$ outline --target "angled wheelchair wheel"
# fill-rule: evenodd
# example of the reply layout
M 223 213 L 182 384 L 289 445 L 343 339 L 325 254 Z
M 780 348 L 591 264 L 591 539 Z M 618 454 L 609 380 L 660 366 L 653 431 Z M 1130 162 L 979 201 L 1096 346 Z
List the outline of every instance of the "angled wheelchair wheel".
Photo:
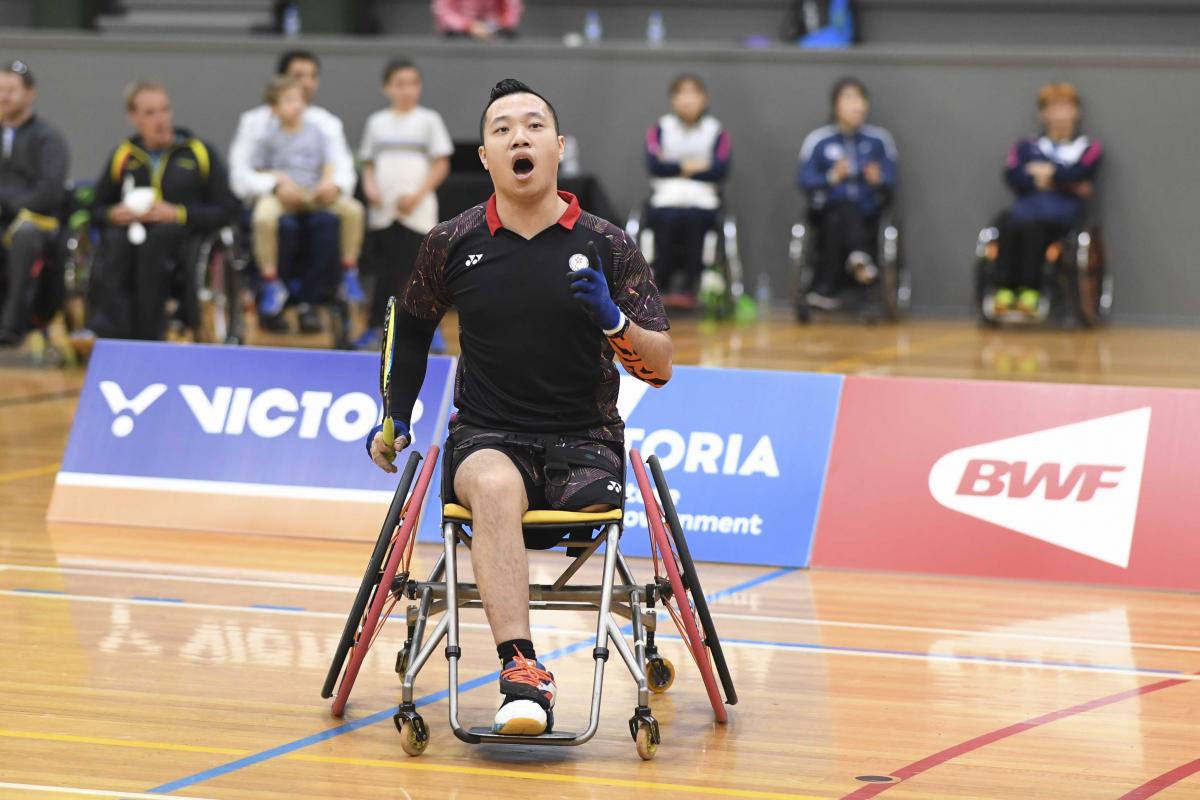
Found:
M 636 479 L 645 503 L 655 561 L 656 577 L 660 560 L 670 589 L 670 598 L 664 597 L 664 604 L 679 630 L 698 667 L 717 722 L 727 722 L 727 713 L 721 698 L 721 688 L 725 693 L 725 703 L 736 704 L 737 696 L 711 615 L 658 459 L 653 456 L 648 461 L 662 505 L 661 510 L 639 454 L 635 450 L 631 454 Z
M 430 449 L 410 496 L 408 489 L 412 484 L 422 457 L 417 451 L 410 455 L 346 623 L 322 690 L 322 697 L 329 698 L 338 684 L 332 708 L 333 715 L 341 718 L 363 660 L 398 597 L 393 591 L 393 584 L 399 573 L 407 573 L 421 508 L 436 463 L 437 446 Z

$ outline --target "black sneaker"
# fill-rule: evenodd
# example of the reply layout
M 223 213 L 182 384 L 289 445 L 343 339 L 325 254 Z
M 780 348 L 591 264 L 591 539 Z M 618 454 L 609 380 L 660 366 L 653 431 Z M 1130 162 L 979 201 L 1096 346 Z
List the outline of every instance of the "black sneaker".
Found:
M 323 328 L 319 313 L 313 306 L 303 305 L 298 308 L 298 316 L 300 329 L 303 333 L 310 334 L 321 332 Z
M 557 690 L 553 676 L 540 662 L 522 657 L 518 652 L 516 658 L 506 663 L 500 678 L 500 690 L 505 699 L 496 714 L 492 728 L 493 733 L 508 735 L 520 735 L 535 736 L 551 731 L 553 727 L 553 707 Z

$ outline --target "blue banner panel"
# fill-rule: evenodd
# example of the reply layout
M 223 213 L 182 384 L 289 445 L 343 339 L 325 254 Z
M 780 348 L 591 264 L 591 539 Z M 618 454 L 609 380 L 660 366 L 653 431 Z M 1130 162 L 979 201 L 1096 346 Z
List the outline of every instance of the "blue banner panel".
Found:
M 694 559 L 699 560 L 801 567 L 807 565 L 828 462 L 843 378 L 837 375 L 677 367 L 670 382 L 660 390 L 623 376 L 619 408 L 626 423 L 626 447 L 639 449 L 643 458 L 658 455 Z M 631 471 L 627 471 L 624 553 L 632 555 L 649 555 L 644 506 Z
M 385 504 L 396 487 L 396 478 L 373 466 L 364 452 L 365 436 L 380 418 L 378 355 L 314 350 L 214 347 L 101 340 L 93 353 L 62 467 L 67 483 L 87 484 L 86 476 L 115 476 L 131 479 L 126 485 L 148 488 L 168 485 L 154 481 L 209 482 L 238 486 L 237 494 L 252 495 L 262 486 L 264 496 L 298 496 L 338 499 L 340 489 L 364 499 L 372 492 Z M 449 400 L 453 358 L 433 356 L 414 414 L 414 445 L 423 450 L 441 438 Z

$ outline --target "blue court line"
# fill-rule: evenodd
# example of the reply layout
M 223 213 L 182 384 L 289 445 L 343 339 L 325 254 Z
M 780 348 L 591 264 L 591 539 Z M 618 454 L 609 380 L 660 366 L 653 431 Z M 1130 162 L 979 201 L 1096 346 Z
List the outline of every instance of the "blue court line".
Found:
M 391 718 L 395 714 L 396 704 L 355 721 L 337 726 L 258 753 L 252 754 L 236 760 L 147 790 L 148 793 L 168 793 L 189 787 L 263 762 Z M 706 596 L 710 602 L 754 587 L 797 571 L 794 567 L 777 570 Z M 595 638 L 589 638 L 538 656 L 540 661 L 548 662 L 596 645 Z M 499 670 L 461 684 L 459 690 L 460 694 L 498 681 Z M 450 690 L 446 689 L 417 699 L 414 705 L 421 707 L 448 698 Z M 627 625 L 622 632 L 630 630 L 632 625 Z
M 733 639 L 721 637 L 722 644 L 753 645 L 823 652 L 840 652 L 861 654 L 906 656 L 937 661 L 990 663 L 1048 667 L 1063 667 L 1085 670 L 1110 671 L 1173 675 L 1184 674 L 1185 670 L 1163 669 L 1082 663 L 1019 659 L 987 656 L 945 654 L 915 651 L 862 648 L 805 643 Z M 682 642 L 681 637 L 671 634 L 659 634 L 658 638 Z
M 303 612 L 307 610 L 302 607 L 280 605 L 261 603 L 254 603 L 249 607 L 254 608 L 292 612 Z
M 154 596 L 142 596 L 132 596 L 132 600 L 147 602 L 176 603 L 182 603 L 185 601 L 180 598 L 174 598 Z
M 11 590 L 20 593 L 37 594 L 60 595 L 65 595 L 66 591 L 60 590 L 41 589 L 18 587 Z

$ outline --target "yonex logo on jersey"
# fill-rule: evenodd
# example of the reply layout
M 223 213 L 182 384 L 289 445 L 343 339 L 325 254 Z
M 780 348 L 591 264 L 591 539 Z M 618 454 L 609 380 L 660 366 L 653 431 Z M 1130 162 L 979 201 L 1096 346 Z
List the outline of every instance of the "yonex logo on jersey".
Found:
M 1152 410 L 1147 407 L 954 450 L 941 457 L 932 468 L 927 481 L 933 498 L 943 507 L 1122 568 L 1129 565 Z
M 483 258 L 483 254 L 473 254 L 467 256 L 465 266 L 470 267 L 475 265 L 479 263 Z
M 569 266 L 572 271 L 578 271 L 587 268 L 589 265 L 589 261 L 586 255 L 576 253 L 569 258 Z
M 611 492 L 620 493 L 622 488 L 621 484 L 615 481 L 609 481 L 607 485 L 607 490 Z

